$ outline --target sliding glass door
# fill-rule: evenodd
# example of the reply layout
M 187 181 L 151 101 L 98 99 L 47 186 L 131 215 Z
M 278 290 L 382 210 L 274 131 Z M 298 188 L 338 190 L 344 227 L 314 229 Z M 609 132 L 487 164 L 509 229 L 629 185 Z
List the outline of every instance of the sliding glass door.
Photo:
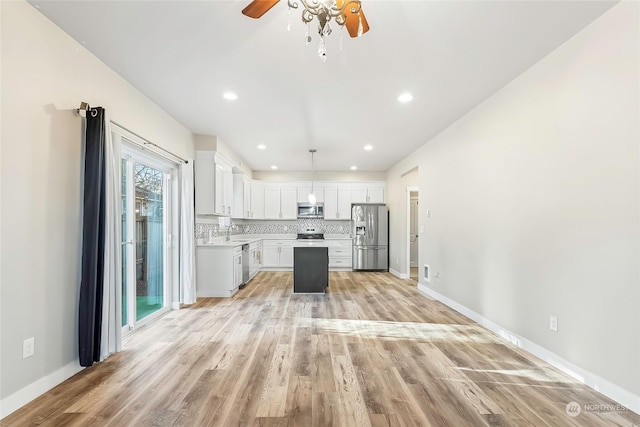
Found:
M 135 329 L 138 325 L 156 317 L 168 310 L 171 275 L 171 259 L 168 247 L 170 239 L 171 213 L 171 187 L 169 183 L 172 173 L 175 173 L 175 166 L 152 157 L 136 149 L 128 149 L 123 138 L 121 167 L 122 175 L 122 323 L 125 332 Z

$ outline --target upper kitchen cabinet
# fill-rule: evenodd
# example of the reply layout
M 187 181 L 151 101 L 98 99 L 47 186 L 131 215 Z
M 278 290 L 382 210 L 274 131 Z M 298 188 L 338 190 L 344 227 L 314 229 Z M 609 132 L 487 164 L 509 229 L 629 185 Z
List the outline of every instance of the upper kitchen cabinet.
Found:
M 233 218 L 260 219 L 264 219 L 265 211 L 265 187 L 260 183 L 252 180 L 241 174 L 235 174 L 233 177 Z
M 251 194 L 250 198 L 251 204 L 250 214 L 249 218 L 254 219 L 264 219 L 265 215 L 265 187 L 260 183 L 253 181 L 251 185 Z
M 233 184 L 232 165 L 225 159 L 217 153 L 212 151 L 196 151 L 195 168 L 195 210 L 197 215 L 216 215 L 231 216 L 233 208 Z
M 352 200 L 351 199 L 351 188 L 347 185 L 336 187 L 324 187 L 324 219 L 328 220 L 337 219 L 350 219 L 350 212 Z
M 267 185 L 264 190 L 265 194 L 264 215 L 264 219 L 296 219 L 297 215 L 297 188 L 293 186 Z
M 300 203 L 308 203 L 308 199 L 312 189 L 311 185 L 298 185 L 297 190 L 297 201 Z M 319 203 L 324 203 L 324 189 L 315 184 L 313 189 L 316 197 L 316 201 Z
M 352 188 L 351 195 L 351 203 L 384 203 L 384 184 L 369 183 L 362 185 L 358 184 L 354 184 Z

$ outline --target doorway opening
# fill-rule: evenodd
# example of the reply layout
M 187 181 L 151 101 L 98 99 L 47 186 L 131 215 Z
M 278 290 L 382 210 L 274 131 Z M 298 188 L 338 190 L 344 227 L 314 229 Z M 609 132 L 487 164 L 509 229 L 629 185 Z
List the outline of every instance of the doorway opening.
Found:
M 419 276 L 418 272 L 419 262 L 419 191 L 417 187 L 407 187 L 407 252 L 407 270 L 411 279 L 418 281 Z

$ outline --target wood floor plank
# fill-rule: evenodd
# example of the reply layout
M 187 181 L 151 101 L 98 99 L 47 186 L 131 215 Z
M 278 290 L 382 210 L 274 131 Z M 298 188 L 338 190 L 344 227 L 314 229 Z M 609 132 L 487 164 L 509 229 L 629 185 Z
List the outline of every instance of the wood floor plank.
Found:
M 611 401 L 440 303 L 420 294 L 412 280 L 400 280 L 387 273 L 332 272 L 327 295 L 297 295 L 292 293 L 292 272 L 261 272 L 233 298 L 200 298 L 195 304 L 173 311 L 123 338 L 123 351 L 87 369 L 0 421 L 3 426 L 198 426 L 477 426 L 640 426 L 640 416 L 623 408 L 616 411 L 584 411 L 575 418 L 565 414 L 566 403 L 574 401 L 584 405 L 616 405 Z

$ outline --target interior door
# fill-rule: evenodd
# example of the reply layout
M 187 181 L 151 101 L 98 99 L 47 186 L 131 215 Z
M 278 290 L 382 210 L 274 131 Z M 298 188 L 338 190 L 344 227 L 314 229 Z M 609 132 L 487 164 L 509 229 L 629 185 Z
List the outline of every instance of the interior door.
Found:
M 409 234 L 410 242 L 410 267 L 418 267 L 418 199 L 412 197 L 410 201 L 410 230 Z

